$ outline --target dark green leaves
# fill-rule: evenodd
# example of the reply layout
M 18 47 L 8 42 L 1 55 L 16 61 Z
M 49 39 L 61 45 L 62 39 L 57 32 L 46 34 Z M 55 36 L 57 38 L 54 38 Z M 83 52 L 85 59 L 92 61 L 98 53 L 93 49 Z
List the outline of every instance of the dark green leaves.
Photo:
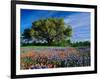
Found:
M 64 19 L 62 18 L 49 18 L 43 19 L 44 18 L 41 19 L 36 21 L 32 23 L 32 28 L 27 31 L 31 31 L 29 33 L 29 35 L 32 35 L 30 36 L 38 40 L 45 40 L 46 41 L 48 45 L 55 44 L 56 42 L 60 42 L 61 44 L 61 40 L 65 40 L 65 42 L 67 38 L 71 37 L 72 33 L 72 29 L 71 26 L 64 23 Z M 27 32 L 26 35 L 27 36 L 28 36 Z

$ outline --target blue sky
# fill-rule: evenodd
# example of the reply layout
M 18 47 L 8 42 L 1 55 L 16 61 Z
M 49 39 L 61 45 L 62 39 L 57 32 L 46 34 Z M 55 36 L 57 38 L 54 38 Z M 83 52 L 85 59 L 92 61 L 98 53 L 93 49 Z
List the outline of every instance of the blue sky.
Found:
M 66 24 L 70 24 L 72 26 L 73 32 L 71 39 L 73 41 L 77 41 L 90 40 L 90 13 L 88 12 L 78 12 L 64 11 L 58 11 L 44 10 L 35 10 L 25 9 L 21 9 L 21 15 L 20 20 L 21 18 L 21 25 L 20 23 L 21 27 L 21 32 L 23 32 L 25 28 L 31 28 L 32 24 L 32 22 L 33 22 L 40 19 L 41 18 L 47 18 L 51 17 L 60 18 L 64 18 L 64 20 Z

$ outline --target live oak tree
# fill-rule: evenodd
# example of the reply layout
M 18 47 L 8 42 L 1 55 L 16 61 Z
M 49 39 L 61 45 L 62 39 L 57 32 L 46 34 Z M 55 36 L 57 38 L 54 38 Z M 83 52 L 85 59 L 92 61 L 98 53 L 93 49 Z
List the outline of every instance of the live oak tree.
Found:
M 23 30 L 25 31 L 22 33 L 22 35 L 21 39 L 26 39 L 24 40 L 28 43 L 31 38 L 31 34 L 30 33 L 31 29 L 27 28 Z
M 65 23 L 63 18 L 51 18 L 43 19 L 44 18 L 41 19 L 36 21 L 32 23 L 32 28 L 30 30 L 30 35 L 28 36 L 32 35 L 30 36 L 33 37 L 37 39 L 38 40 L 43 40 L 47 41 L 48 45 L 55 44 L 56 42 L 60 43 L 58 42 L 62 42 L 67 39 L 71 37 L 72 35 L 72 29 L 70 25 L 66 24 Z

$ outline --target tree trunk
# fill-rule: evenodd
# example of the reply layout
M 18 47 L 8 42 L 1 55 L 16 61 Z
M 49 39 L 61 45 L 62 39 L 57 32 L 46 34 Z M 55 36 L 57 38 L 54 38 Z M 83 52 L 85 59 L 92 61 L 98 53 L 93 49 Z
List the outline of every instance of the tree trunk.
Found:
M 47 39 L 48 45 L 51 45 L 52 41 L 51 39 Z

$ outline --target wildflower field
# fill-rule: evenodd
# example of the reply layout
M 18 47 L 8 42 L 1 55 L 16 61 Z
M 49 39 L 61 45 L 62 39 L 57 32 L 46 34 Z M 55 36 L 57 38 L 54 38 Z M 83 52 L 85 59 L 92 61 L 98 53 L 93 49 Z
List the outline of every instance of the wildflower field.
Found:
M 91 60 L 91 50 L 90 52 L 91 47 L 90 24 L 90 13 L 86 12 L 67 11 L 63 11 L 45 10 L 34 10 L 22 9 L 21 12 L 21 24 L 20 42 L 20 69 L 24 70 L 25 69 L 38 69 L 55 68 L 74 67 L 79 67 L 90 66 L 92 62 L 90 62 Z M 48 14 L 49 16 L 46 15 Z
M 21 47 L 21 51 L 20 58 L 21 58 L 20 62 L 21 60 L 20 65 L 21 69 L 40 69 L 53 68 L 57 68 L 72 67 L 77 67 L 90 66 L 90 48 L 88 47 L 36 47 L 32 46 L 28 47 L 27 46 L 25 47 Z

